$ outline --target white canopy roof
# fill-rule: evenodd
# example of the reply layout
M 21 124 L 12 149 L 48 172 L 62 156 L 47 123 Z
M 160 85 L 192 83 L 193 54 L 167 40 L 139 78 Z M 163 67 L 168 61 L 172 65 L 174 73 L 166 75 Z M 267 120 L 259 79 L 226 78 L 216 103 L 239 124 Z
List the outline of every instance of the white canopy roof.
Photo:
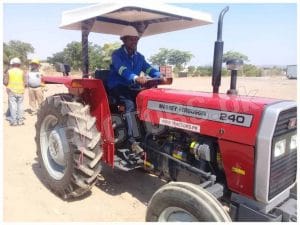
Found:
M 91 32 L 95 32 L 108 34 L 119 35 L 123 27 L 130 25 L 134 26 L 142 36 L 146 36 L 173 31 L 205 25 L 213 23 L 212 17 L 210 14 L 165 4 L 154 1 L 145 1 L 147 0 L 139 1 L 125 0 L 121 1 L 105 0 L 98 4 L 73 10 L 63 12 L 60 28 L 75 30 L 82 30 L 82 21 L 90 21 L 91 27 Z

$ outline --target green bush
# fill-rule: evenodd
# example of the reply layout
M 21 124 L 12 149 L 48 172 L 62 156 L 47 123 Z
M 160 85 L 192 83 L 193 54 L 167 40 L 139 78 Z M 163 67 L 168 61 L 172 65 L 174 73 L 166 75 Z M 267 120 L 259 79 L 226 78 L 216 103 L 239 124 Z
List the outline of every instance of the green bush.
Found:
M 262 76 L 262 69 L 259 68 L 251 64 L 245 64 L 244 63 L 243 68 L 240 72 L 240 76 L 242 73 L 242 75 L 249 76 L 254 76 L 258 77 Z

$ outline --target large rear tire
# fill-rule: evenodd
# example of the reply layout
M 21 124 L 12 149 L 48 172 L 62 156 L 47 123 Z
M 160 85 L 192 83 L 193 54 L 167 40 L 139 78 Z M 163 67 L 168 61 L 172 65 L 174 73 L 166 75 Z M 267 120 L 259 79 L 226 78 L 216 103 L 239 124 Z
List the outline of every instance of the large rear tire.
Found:
M 166 222 L 179 221 L 186 222 L 209 221 L 226 222 L 231 221 L 231 218 L 223 208 L 219 201 L 211 194 L 199 186 L 190 183 L 184 182 L 170 182 L 159 189 L 155 192 L 150 201 L 147 209 L 146 218 L 146 222 Z
M 44 183 L 56 194 L 64 199 L 68 199 L 74 197 L 78 197 L 88 192 L 96 182 L 97 176 L 101 170 L 100 160 L 102 156 L 102 149 L 100 143 L 101 136 L 96 127 L 96 119 L 90 115 L 89 106 L 75 101 L 73 96 L 69 94 L 58 94 L 47 98 L 42 104 L 37 116 L 36 129 L 36 135 L 35 139 L 37 146 L 38 161 L 40 165 Z

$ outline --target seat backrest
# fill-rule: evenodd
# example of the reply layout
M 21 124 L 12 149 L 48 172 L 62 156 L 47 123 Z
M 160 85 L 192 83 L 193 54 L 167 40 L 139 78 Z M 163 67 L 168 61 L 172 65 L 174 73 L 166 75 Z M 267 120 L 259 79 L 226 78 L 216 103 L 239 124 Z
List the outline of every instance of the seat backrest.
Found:
M 106 86 L 107 81 L 110 71 L 111 70 L 98 70 L 98 68 L 95 72 L 95 79 L 99 79 L 102 80 L 103 84 Z
M 98 70 L 98 68 L 95 72 L 95 79 L 99 79 L 102 80 L 103 83 L 106 90 L 109 103 L 112 109 L 113 108 L 118 108 L 117 105 L 121 104 L 118 98 L 115 97 L 110 94 L 107 87 L 107 80 L 110 73 L 110 70 Z
M 110 70 L 104 70 L 96 69 L 95 72 L 94 77 L 95 79 L 99 79 L 102 80 L 104 86 L 107 93 L 108 94 L 109 94 L 107 84 L 107 80 L 110 73 Z

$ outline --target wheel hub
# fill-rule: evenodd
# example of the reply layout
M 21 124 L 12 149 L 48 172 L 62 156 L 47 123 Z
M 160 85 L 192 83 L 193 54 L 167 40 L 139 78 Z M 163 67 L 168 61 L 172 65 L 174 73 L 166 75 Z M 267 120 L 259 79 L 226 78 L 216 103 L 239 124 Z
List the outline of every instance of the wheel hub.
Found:
M 58 130 L 52 130 L 49 136 L 49 151 L 50 155 L 55 162 L 60 165 L 65 165 L 64 159 L 64 155 L 62 142 L 59 133 L 56 131 Z
M 190 222 L 194 222 L 198 221 L 195 217 L 185 210 L 181 208 L 177 207 L 168 207 L 161 213 L 158 219 L 159 222 L 170 222 L 175 221 Z
M 65 156 L 65 152 L 69 152 L 68 143 L 64 133 L 64 130 L 59 122 L 57 117 L 53 115 L 49 114 L 44 119 L 42 123 L 40 133 L 41 133 L 40 137 L 41 153 L 46 170 L 53 179 L 58 180 L 62 179 L 64 175 L 65 171 L 67 165 Z

